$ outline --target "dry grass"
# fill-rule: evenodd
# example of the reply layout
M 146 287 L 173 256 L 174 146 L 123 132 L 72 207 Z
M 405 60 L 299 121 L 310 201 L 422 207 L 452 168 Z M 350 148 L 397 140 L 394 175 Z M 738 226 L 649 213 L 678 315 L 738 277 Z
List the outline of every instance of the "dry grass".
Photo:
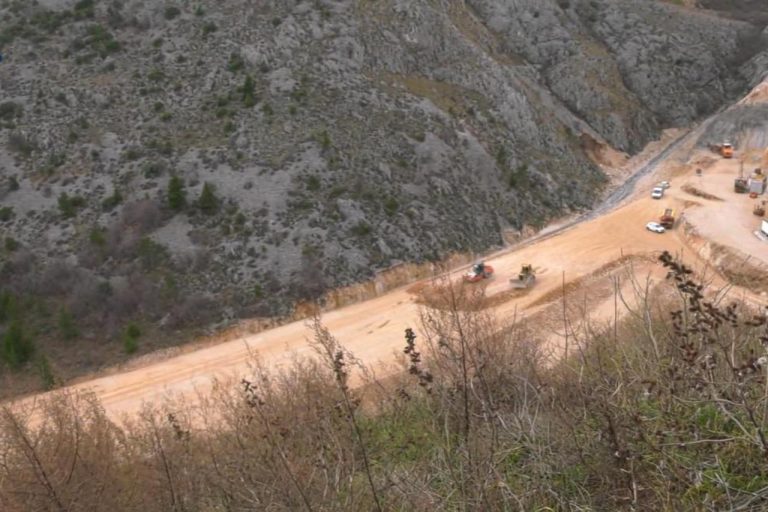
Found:
M 402 372 L 378 381 L 317 321 L 313 324 L 317 357 L 298 360 L 278 374 L 254 361 L 252 375 L 241 382 L 223 381 L 194 410 L 173 401 L 151 409 L 119 426 L 110 423 L 92 396 L 61 393 L 31 406 L 31 410 L 0 408 L 0 503 L 7 512 L 50 511 L 63 512 L 271 510 L 410 510 L 759 510 L 768 498 L 766 359 L 768 320 L 753 310 L 717 299 L 717 290 L 706 290 L 691 271 L 665 253 L 663 263 L 672 278 L 659 294 L 635 283 L 636 302 L 626 300 L 625 320 L 610 330 L 597 330 L 587 322 L 563 321 L 574 348 L 569 358 L 547 367 L 535 331 L 522 324 L 506 325 L 481 308 L 460 308 L 458 299 L 445 309 L 423 309 L 420 324 L 405 332 Z M 350 387 L 353 376 L 363 384 Z

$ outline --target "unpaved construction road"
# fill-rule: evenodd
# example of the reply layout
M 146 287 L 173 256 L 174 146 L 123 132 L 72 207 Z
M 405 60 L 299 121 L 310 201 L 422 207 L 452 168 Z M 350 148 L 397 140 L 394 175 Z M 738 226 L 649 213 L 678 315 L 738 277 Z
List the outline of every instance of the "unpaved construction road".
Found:
M 564 283 L 572 283 L 569 293 L 587 293 L 614 263 L 619 266 L 628 261 L 635 261 L 633 270 L 655 280 L 663 279 L 663 269 L 649 262 L 663 250 L 684 255 L 693 265 L 706 264 L 700 257 L 700 248 L 691 246 L 691 235 L 680 226 L 662 235 L 645 230 L 646 222 L 657 220 L 663 207 L 672 206 L 697 221 L 722 214 L 726 205 L 731 214 L 740 216 L 743 234 L 735 234 L 734 224 L 726 222 L 708 223 L 702 236 L 725 244 L 742 245 L 735 237 L 754 238 L 747 218 L 737 212 L 752 209 L 745 196 L 736 196 L 728 187 L 738 169 L 736 161 L 724 161 L 696 150 L 692 146 L 707 121 L 686 135 L 674 139 L 652 159 L 636 166 L 632 177 L 610 195 L 601 206 L 589 213 L 488 258 L 497 272 L 484 291 L 489 299 L 498 298 L 493 309 L 500 317 L 538 315 L 558 299 Z M 180 397 L 194 401 L 197 392 L 206 393 L 211 387 L 213 378 L 238 378 L 247 374 L 255 353 L 268 368 L 275 369 L 290 362 L 294 356 L 312 355 L 312 350 L 307 341 L 310 333 L 305 322 L 299 321 L 259 333 L 148 364 L 142 367 L 69 386 L 70 390 L 93 390 L 113 420 L 137 412 L 145 402 L 158 402 L 167 397 Z M 358 358 L 369 365 L 390 364 L 403 346 L 404 329 L 419 325 L 418 284 L 391 291 L 377 298 L 325 313 L 322 320 L 333 334 Z M 704 200 L 682 190 L 684 183 L 705 186 L 694 172 L 695 162 L 706 161 L 708 174 L 721 176 L 708 184 L 719 191 L 724 201 Z M 536 286 L 522 295 L 509 294 L 509 278 L 516 276 L 522 263 L 532 263 L 538 272 Z M 649 192 L 654 183 L 663 179 L 672 180 L 672 187 L 661 201 L 650 199 Z M 768 258 L 768 245 L 756 239 L 750 246 L 754 256 Z M 597 303 L 591 309 L 599 315 L 606 297 L 592 294 Z M 462 268 L 449 275 L 450 279 L 459 279 Z M 28 404 L 33 398 L 22 400 Z

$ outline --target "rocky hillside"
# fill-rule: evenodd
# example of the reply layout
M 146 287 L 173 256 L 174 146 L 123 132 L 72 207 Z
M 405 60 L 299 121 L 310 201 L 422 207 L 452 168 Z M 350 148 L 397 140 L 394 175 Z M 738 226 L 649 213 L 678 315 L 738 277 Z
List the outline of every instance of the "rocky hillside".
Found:
M 501 231 L 527 232 L 555 216 L 591 207 L 606 179 L 581 149 L 584 134 L 630 153 L 638 150 L 664 127 L 683 126 L 719 108 L 765 74 L 768 59 L 756 57 L 766 46 L 761 26 L 724 15 L 650 0 L 209 0 L 0 0 L 0 204 L 0 227 L 4 241 L 2 283 L 6 293 L 35 299 L 56 337 L 56 316 L 74 320 L 79 338 L 119 333 L 132 319 L 173 329 L 194 323 L 206 325 L 237 316 L 286 313 L 294 299 L 316 297 L 327 287 L 351 283 L 400 261 L 424 261 L 455 251 L 483 250 L 502 243 Z

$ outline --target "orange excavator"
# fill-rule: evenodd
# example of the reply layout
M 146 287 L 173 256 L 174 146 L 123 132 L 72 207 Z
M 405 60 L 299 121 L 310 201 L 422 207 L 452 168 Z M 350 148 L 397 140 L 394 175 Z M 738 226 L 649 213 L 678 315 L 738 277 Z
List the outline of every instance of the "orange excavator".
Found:
M 473 265 L 471 269 L 463 276 L 465 282 L 472 283 L 479 282 L 483 280 L 488 279 L 493 275 L 494 271 L 493 267 L 484 263 L 485 262 L 481 261 Z

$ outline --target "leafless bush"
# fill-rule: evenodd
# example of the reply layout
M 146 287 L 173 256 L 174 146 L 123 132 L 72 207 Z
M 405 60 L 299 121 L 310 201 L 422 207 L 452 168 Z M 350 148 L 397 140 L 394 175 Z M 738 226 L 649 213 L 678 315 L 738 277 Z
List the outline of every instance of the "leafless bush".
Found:
M 145 235 L 159 226 L 163 219 L 162 211 L 157 201 L 146 199 L 130 203 L 125 205 L 118 220 L 108 227 L 106 237 L 106 253 L 117 259 L 131 259 L 135 257 L 141 240 Z
M 194 327 L 208 324 L 216 318 L 219 308 L 217 302 L 210 297 L 202 295 L 194 294 L 181 300 L 171 308 L 168 326 L 173 329 L 184 327 Z
M 37 406 L 31 428 L 24 415 L 6 408 L 0 416 L 0 501 L 6 510 L 375 510 L 760 510 L 768 496 L 765 431 L 768 408 L 765 373 L 768 324 L 764 315 L 723 303 L 720 290 L 708 290 L 688 268 L 666 255 L 662 261 L 669 271 L 671 287 L 656 291 L 635 279 L 633 300 L 617 292 L 616 302 L 625 304 L 626 317 L 606 328 L 565 318 L 563 327 L 571 342 L 569 356 L 555 365 L 544 365 L 533 325 L 499 322 L 489 311 L 459 301 L 472 300 L 446 284 L 440 310 L 423 310 L 421 324 L 405 332 L 403 372 L 378 381 L 316 320 L 312 325 L 320 359 L 295 359 L 280 371 L 269 371 L 255 359 L 252 375 L 239 384 L 219 382 L 210 395 L 201 397 L 196 411 L 174 401 L 147 411 L 118 428 L 108 423 L 97 404 L 63 395 Z
M 40 275 L 34 293 L 42 297 L 62 296 L 71 292 L 80 279 L 80 274 L 79 269 L 62 260 L 54 260 L 47 265 Z
M 24 134 L 19 132 L 13 132 L 8 137 L 8 148 L 12 151 L 24 157 L 29 157 L 36 148 L 35 142 Z
M 154 283 L 147 277 L 140 274 L 132 274 L 127 278 L 114 283 L 108 302 L 107 310 L 112 317 L 119 320 L 123 320 L 137 316 L 145 316 L 149 318 L 155 318 L 159 315 L 160 303 L 159 291 Z

